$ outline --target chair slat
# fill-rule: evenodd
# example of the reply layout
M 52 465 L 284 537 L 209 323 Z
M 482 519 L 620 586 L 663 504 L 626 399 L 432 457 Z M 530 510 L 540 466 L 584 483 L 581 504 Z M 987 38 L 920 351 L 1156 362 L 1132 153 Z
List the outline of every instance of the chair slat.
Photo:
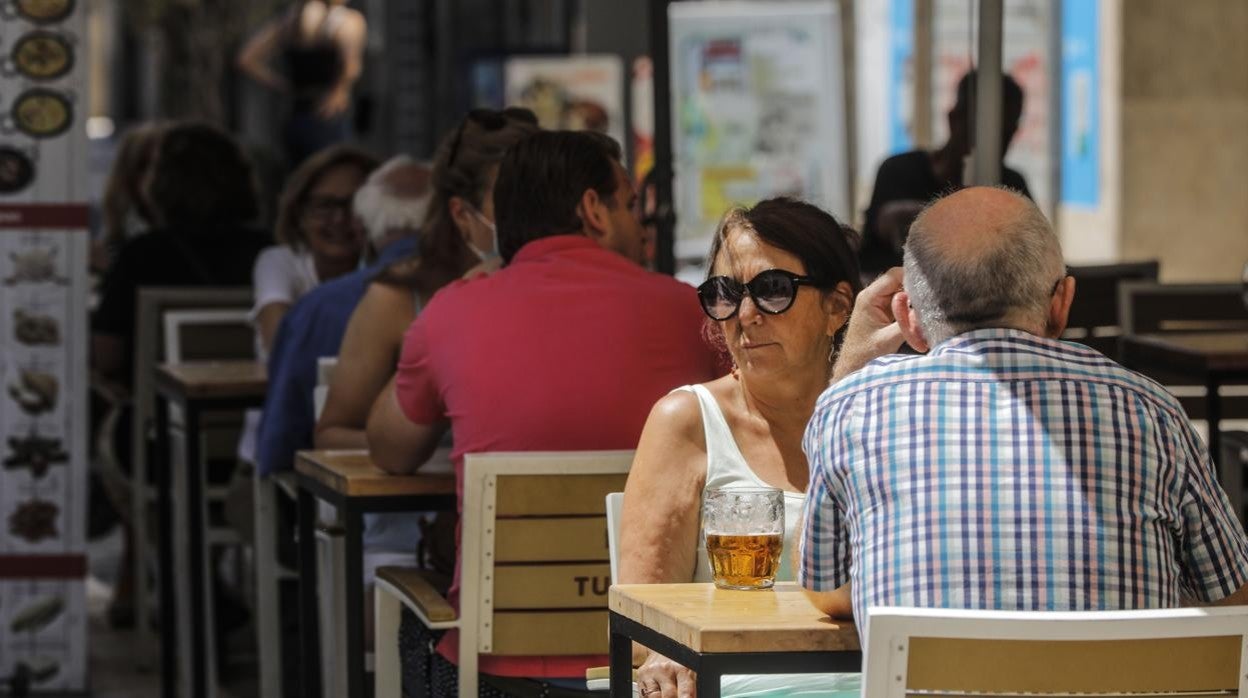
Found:
M 907 691 L 936 691 L 998 694 L 1123 693 L 1192 691 L 1218 691 L 1237 688 L 1242 638 L 1237 636 L 1122 640 L 1052 641 L 911 637 L 908 650 Z
M 580 515 L 596 515 L 605 516 L 605 495 L 611 492 L 623 490 L 627 474 L 570 474 L 553 477 L 542 475 L 499 475 L 498 480 L 498 493 L 496 503 L 496 517 Z
M 522 562 L 585 561 L 609 561 L 609 551 L 606 538 L 606 519 L 602 515 L 582 518 L 530 518 L 497 520 L 495 530 L 495 560 L 499 563 Z M 557 547 L 550 542 L 556 540 L 560 541 Z
M 503 610 L 561 610 L 571 608 L 606 608 L 610 576 L 609 562 L 593 564 L 513 565 L 495 567 L 494 604 L 497 613 Z
M 493 655 L 541 655 L 554 656 L 608 654 L 608 613 L 605 609 L 580 611 L 569 611 L 554 613 L 500 612 L 493 613 Z

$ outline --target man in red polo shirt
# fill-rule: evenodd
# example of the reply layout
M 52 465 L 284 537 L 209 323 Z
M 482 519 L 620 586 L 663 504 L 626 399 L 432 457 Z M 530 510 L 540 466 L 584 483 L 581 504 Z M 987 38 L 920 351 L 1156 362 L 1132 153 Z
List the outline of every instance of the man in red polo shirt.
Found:
M 493 275 L 452 284 L 441 291 L 418 316 L 407 332 L 393 387 L 381 395 L 368 422 L 368 438 L 374 462 L 390 472 L 409 473 L 426 461 L 449 423 L 454 438 L 453 455 L 462 500 L 462 465 L 464 453 L 507 451 L 634 449 L 653 402 L 675 387 L 710 380 L 721 374 L 718 356 L 701 336 L 702 319 L 694 288 L 641 267 L 646 235 L 636 215 L 637 194 L 620 162 L 619 144 L 602 135 L 583 132 L 541 132 L 512 147 L 500 165 L 494 196 L 498 248 L 506 266 Z M 482 657 L 483 689 L 516 686 L 512 677 L 527 677 L 564 689 L 584 684 L 584 669 L 607 663 L 604 656 L 577 657 Z M 447 661 L 456 661 L 457 641 L 450 632 L 440 644 L 432 668 L 434 694 L 447 690 Z M 459 564 L 450 597 L 457 602 Z

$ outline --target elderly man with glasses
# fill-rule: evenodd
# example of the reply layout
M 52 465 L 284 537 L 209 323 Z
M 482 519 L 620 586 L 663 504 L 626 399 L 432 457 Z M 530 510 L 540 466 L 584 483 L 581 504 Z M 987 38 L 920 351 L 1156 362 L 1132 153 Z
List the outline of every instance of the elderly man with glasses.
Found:
M 1061 341 L 1076 285 L 1065 273 L 1058 238 L 1036 206 L 1011 190 L 979 187 L 958 191 L 928 206 L 911 226 L 902 269 L 893 269 L 859 295 L 832 386 L 821 396 L 803 444 L 812 467 L 797 575 L 818 607 L 836 616 L 854 615 L 865 629 L 865 612 L 873 605 L 1014 610 L 1081 610 L 1165 608 L 1197 603 L 1248 604 L 1248 538 L 1216 480 L 1209 454 L 1176 400 L 1155 383 L 1080 345 Z M 893 355 L 903 340 L 924 355 Z

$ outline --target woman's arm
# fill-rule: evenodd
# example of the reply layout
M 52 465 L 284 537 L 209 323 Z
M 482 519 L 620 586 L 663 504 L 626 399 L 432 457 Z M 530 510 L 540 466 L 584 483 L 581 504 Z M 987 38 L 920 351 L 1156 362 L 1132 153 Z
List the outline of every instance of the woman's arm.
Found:
M 235 64 L 238 69 L 253 80 L 271 89 L 284 92 L 290 88 L 285 79 L 271 69 L 270 62 L 271 58 L 282 42 L 285 22 L 283 18 L 277 18 L 270 21 L 248 39 L 236 57 Z
M 404 475 L 413 473 L 430 458 L 447 426 L 445 422 L 437 424 L 415 424 L 407 418 L 399 405 L 395 387 L 395 381 L 392 377 L 381 390 L 370 412 L 366 426 L 367 444 L 371 458 L 377 467 L 391 474 Z
M 270 351 L 274 339 L 282 319 L 291 306 L 289 303 L 273 302 L 263 305 L 257 312 L 255 322 L 262 346 L 266 354 Z
M 621 525 L 619 583 L 690 582 L 695 571 L 702 494 L 707 470 L 705 438 L 697 396 L 685 391 L 676 391 L 659 400 L 652 410 L 643 429 L 625 489 Z M 652 693 L 653 698 L 692 695 L 695 677 L 690 670 L 660 654 L 634 644 L 634 665 L 640 664 L 637 682 L 643 689 L 662 688 L 661 692 Z
M 352 315 L 339 351 L 339 360 L 334 370 L 324 408 L 316 425 L 314 436 L 315 446 L 319 449 L 350 449 L 367 447 L 365 428 L 372 405 L 395 370 L 403 335 L 413 317 L 411 293 L 386 284 L 372 283 Z

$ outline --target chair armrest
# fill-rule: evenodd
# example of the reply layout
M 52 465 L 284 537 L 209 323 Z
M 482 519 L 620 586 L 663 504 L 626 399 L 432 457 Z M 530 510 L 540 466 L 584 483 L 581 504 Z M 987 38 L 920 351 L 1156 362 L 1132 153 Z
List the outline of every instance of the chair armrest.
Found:
M 376 569 L 376 593 L 389 593 L 409 609 L 430 629 L 446 629 L 459 627 L 459 620 L 457 612 L 436 588 L 424 571 L 413 568 L 386 566 Z

